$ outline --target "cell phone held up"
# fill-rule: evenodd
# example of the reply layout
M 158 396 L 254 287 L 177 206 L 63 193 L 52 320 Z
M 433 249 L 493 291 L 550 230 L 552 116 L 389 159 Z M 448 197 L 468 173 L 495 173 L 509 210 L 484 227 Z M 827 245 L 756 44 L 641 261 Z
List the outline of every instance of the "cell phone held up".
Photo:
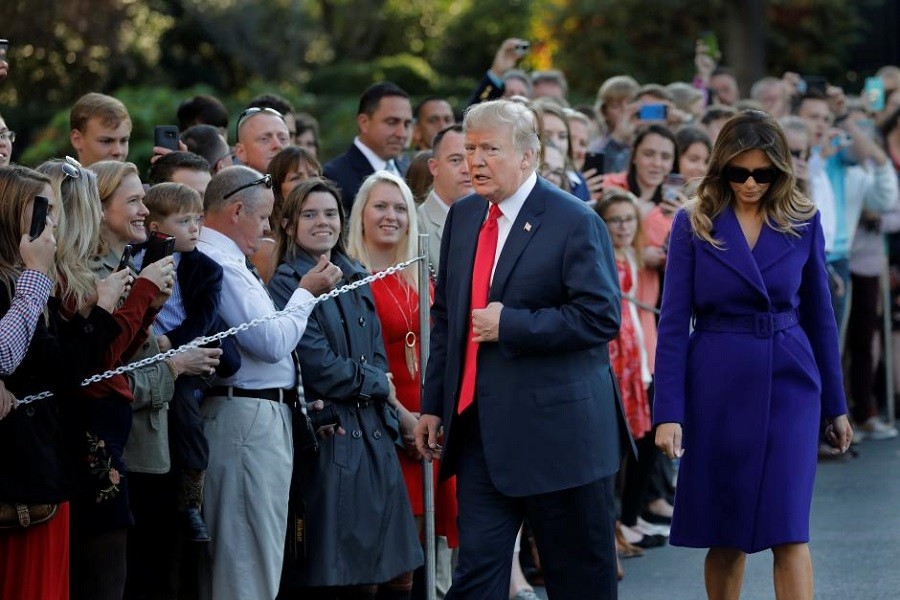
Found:
M 146 250 L 142 264 L 142 269 L 164 258 L 173 254 L 175 245 L 175 237 L 164 234 L 153 230 L 150 234 Z
M 7 57 L 9 45 L 9 41 L 6 39 L 0 39 L 0 61 L 5 61 Z
M 132 256 L 132 248 L 130 245 L 126 245 L 123 250 L 122 255 L 115 271 L 115 272 L 119 272 L 128 267 L 130 261 Z
M 606 171 L 604 170 L 605 162 L 605 155 L 601 152 L 586 152 L 582 168 L 582 172 L 586 172 L 592 169 L 595 170 L 596 174 L 602 174 Z
M 165 125 L 163 126 L 156 126 L 154 129 L 154 145 L 174 151 L 179 151 L 179 132 L 176 126 Z
M 641 121 L 666 121 L 668 114 L 668 106 L 664 104 L 643 104 L 638 111 L 638 119 Z
M 35 195 L 33 202 L 32 214 L 29 232 L 29 236 L 32 241 L 39 237 L 44 231 L 49 208 L 49 199 L 43 196 Z

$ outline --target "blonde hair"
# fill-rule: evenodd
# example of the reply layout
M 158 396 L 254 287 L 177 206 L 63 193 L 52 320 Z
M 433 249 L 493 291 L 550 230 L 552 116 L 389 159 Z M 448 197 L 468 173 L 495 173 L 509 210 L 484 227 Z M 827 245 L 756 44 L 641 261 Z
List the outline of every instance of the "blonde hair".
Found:
M 203 214 L 203 200 L 198 192 L 186 185 L 173 182 L 163 182 L 150 187 L 144 197 L 143 201 L 149 212 L 145 220 L 147 226 L 152 221 L 157 221 L 174 214 L 193 212 Z
M 124 121 L 130 121 L 130 116 L 124 104 L 116 98 L 102 94 L 93 92 L 84 95 L 74 104 L 70 112 L 70 130 L 84 131 L 89 121 L 93 118 L 98 118 L 103 126 L 113 128 L 117 127 Z
M 721 173 L 735 157 L 749 150 L 758 149 L 765 153 L 779 173 L 771 184 L 761 200 L 761 207 L 767 225 L 780 232 L 800 237 L 799 231 L 816 211 L 815 205 L 798 190 L 788 145 L 783 130 L 769 115 L 760 111 L 746 111 L 729 119 L 720 132 L 713 149 L 707 173 L 700 182 L 695 197 L 685 205 L 694 234 L 719 249 L 723 248 L 721 241 L 712 237 L 712 220 L 736 201 L 729 183 Z
M 95 163 L 86 168 L 96 174 L 98 191 L 101 205 L 101 209 L 106 207 L 116 190 L 127 176 L 133 175 L 139 178 L 138 168 L 133 163 L 108 160 L 103 160 Z M 103 238 L 101 225 L 101 242 L 98 249 L 98 256 L 105 256 L 109 249 Z
M 371 258 L 363 229 L 363 213 L 372 191 L 376 185 L 383 183 L 395 185 L 399 190 L 406 205 L 408 217 L 408 226 L 405 238 L 394 249 L 393 264 L 411 259 L 417 256 L 418 234 L 418 221 L 416 215 L 416 207 L 411 190 L 402 178 L 386 171 L 377 171 L 368 177 L 361 186 L 354 200 L 349 221 L 348 233 L 347 254 L 360 262 L 371 270 Z M 416 291 L 418 288 L 418 275 L 416 265 L 412 265 L 403 270 L 401 278 Z
M 100 228 L 101 216 L 100 201 L 95 173 L 83 168 L 78 168 L 79 175 L 76 179 L 66 175 L 63 169 L 64 160 L 54 159 L 41 164 L 37 170 L 49 178 L 53 187 L 57 189 L 61 210 L 57 211 L 57 265 L 60 275 L 59 287 L 60 297 L 64 304 L 80 309 L 92 301 L 96 292 L 96 276 L 88 266 L 88 259 L 96 254 L 100 246 Z
M 16 281 L 23 270 L 23 264 L 19 250 L 19 246 L 23 233 L 23 225 L 26 221 L 26 208 L 36 195 L 41 195 L 46 185 L 51 185 L 50 179 L 40 173 L 28 168 L 16 165 L 0 167 L 0 280 L 12 296 Z M 50 278 L 55 281 L 55 267 L 51 267 Z

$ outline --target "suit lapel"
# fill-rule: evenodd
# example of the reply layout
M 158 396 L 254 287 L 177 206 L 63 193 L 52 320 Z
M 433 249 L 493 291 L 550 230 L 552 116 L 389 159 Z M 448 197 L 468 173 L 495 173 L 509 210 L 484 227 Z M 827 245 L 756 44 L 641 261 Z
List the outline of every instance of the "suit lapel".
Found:
M 717 249 L 706 243 L 700 244 L 701 248 L 732 270 L 768 300 L 768 292 L 755 259 L 750 250 L 733 209 L 729 206 L 713 220 L 713 237 L 723 242 L 724 249 Z M 762 242 L 763 233 L 761 233 L 758 243 Z
M 432 191 L 423 205 L 423 207 L 426 217 L 435 227 L 439 237 L 442 235 L 445 221 L 442 217 L 443 210 L 437 203 L 439 202 L 434 196 Z
M 545 202 L 542 180 L 538 178 L 537 183 L 525 201 L 509 233 L 497 262 L 489 294 L 489 302 L 499 300 L 502 295 L 505 285 L 518 258 L 524 249 L 535 235 L 541 224 L 540 215 L 544 212 Z
M 471 296 L 472 274 L 480 229 L 485 219 L 488 208 L 488 202 L 478 196 L 479 202 L 470 202 L 471 206 L 466 205 L 463 210 L 458 211 L 453 218 L 461 221 L 457 230 L 454 226 L 454 234 L 458 231 L 462 240 L 473 240 L 474 243 L 464 245 L 467 255 L 461 256 L 459 262 L 461 275 L 458 295 L 455 308 L 458 318 L 457 323 L 461 323 L 465 328 L 463 335 L 465 337 L 469 322 L 468 315 L 471 305 Z
M 357 148 L 355 144 L 351 144 L 349 154 L 350 162 L 356 172 L 361 176 L 361 180 L 375 172 L 371 164 L 362 152 Z

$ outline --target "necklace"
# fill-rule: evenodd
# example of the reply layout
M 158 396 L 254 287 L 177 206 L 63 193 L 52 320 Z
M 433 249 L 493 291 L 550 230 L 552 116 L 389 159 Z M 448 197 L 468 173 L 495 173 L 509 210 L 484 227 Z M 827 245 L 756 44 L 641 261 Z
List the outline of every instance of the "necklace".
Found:
M 393 276 L 403 287 L 406 298 L 405 304 L 401 305 L 399 299 L 395 296 L 387 279 L 383 282 L 383 286 L 397 306 L 402 317 L 407 330 L 404 341 L 405 345 L 405 358 L 406 366 L 411 378 L 415 380 L 419 371 L 418 358 L 416 350 L 417 336 L 412 327 L 412 315 L 413 309 L 411 305 L 410 286 L 397 275 Z

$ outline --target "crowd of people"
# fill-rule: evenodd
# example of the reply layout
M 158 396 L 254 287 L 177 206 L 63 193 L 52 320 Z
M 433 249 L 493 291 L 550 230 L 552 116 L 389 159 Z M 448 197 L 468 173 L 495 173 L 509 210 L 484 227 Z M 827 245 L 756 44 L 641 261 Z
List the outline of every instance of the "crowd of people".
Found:
M 668 543 L 713 548 L 706 560 L 709 597 L 738 597 L 744 553 L 774 548 L 778 598 L 805 598 L 809 507 L 816 460 L 843 460 L 849 444 L 898 436 L 882 412 L 890 401 L 876 374 L 890 336 L 881 336 L 879 310 L 900 316 L 900 192 L 900 67 L 879 69 L 882 96 L 851 97 L 835 86 L 794 74 L 762 78 L 743 99 L 735 77 L 698 41 L 693 81 L 659 85 L 620 75 L 601 82 L 594 105 L 571 107 L 563 72 L 518 70 L 529 44 L 516 38 L 503 41 L 461 120 L 449 101 L 380 81 L 361 92 L 355 137 L 338 157 L 321 157 L 317 121 L 274 93 L 256 97 L 234 120 L 214 96 L 189 97 L 178 108 L 178 149 L 158 147 L 145 175 L 128 160 L 130 110 L 111 95 L 88 93 L 70 111 L 72 157 L 52 158 L 33 169 L 11 163 L 15 133 L 0 115 L 0 599 L 246 598 L 399 599 L 423 597 L 423 459 L 432 459 L 436 507 L 438 598 L 534 599 L 538 582 L 555 598 L 574 598 L 587 587 L 613 598 L 623 560 Z M 415 257 L 419 232 L 428 233 L 431 281 L 420 283 L 416 265 L 314 306 L 313 297 Z M 80 381 L 282 310 L 289 311 L 238 333 L 81 387 Z M 433 303 L 432 362 L 420 366 L 419 294 L 426 289 Z M 787 507 L 764 491 L 787 486 L 799 490 Z M 880 287 L 890 262 L 891 305 L 882 307 Z M 840 357 L 846 357 L 848 380 L 846 405 Z M 54 396 L 19 405 L 23 398 L 45 391 Z

